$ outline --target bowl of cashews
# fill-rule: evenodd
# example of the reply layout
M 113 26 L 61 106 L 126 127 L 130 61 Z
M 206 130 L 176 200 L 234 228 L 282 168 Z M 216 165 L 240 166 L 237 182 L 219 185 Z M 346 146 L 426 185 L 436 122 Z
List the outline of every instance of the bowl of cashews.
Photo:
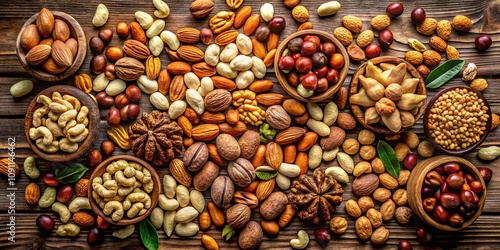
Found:
M 88 198 L 93 211 L 98 215 L 108 222 L 115 225 L 128 225 L 137 223 L 147 217 L 157 205 L 160 189 L 160 182 L 158 174 L 150 164 L 136 157 L 128 155 L 116 155 L 105 160 L 95 168 L 90 178 L 91 187 L 88 192 Z
M 98 136 L 100 119 L 99 110 L 96 103 L 91 96 L 75 87 L 66 85 L 56 85 L 43 90 L 33 99 L 27 109 L 24 126 L 27 141 L 33 151 L 41 157 L 49 161 L 56 162 L 63 162 L 72 160 L 82 155 L 91 148 Z

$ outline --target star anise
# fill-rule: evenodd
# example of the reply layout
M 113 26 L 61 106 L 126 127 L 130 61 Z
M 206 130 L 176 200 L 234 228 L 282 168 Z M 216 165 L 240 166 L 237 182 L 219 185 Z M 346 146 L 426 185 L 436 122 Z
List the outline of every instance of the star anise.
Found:
M 175 122 L 171 122 L 170 118 L 167 113 L 154 110 L 148 114 L 144 112 L 141 117 L 137 122 L 130 126 L 128 130 L 132 148 L 134 155 L 152 163 L 158 167 L 164 163 L 168 162 L 176 156 L 180 155 L 183 149 L 182 135 L 183 133 L 182 128 Z
M 299 218 L 306 221 L 310 221 L 315 224 L 319 224 L 330 220 L 332 215 L 335 211 L 335 206 L 341 204 L 343 191 L 342 187 L 330 176 L 325 176 L 325 170 L 323 169 L 317 168 L 313 173 L 312 177 L 305 175 L 301 175 L 298 179 L 293 181 L 290 194 L 288 194 L 289 203 L 297 205 L 297 206 L 300 211 L 298 215 Z

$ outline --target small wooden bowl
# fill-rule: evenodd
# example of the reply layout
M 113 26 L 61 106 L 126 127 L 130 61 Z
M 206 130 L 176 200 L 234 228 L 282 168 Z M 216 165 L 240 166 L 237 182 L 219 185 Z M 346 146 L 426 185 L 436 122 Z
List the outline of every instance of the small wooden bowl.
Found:
M 379 65 L 381 63 L 385 63 L 398 64 L 404 62 L 406 63 L 408 73 L 414 78 L 419 78 L 420 80 L 417 86 L 417 94 L 426 95 L 426 89 L 424 81 L 419 72 L 409 63 L 399 58 L 390 56 L 384 56 L 382 57 L 377 57 L 369 60 L 375 65 Z M 352 112 L 355 117 L 361 125 L 370 130 L 376 133 L 380 134 L 389 135 L 398 134 L 403 132 L 410 127 L 402 128 L 396 133 L 392 131 L 386 127 L 378 123 L 374 124 L 366 124 L 364 116 L 364 112 L 359 105 L 349 104 Z M 357 69 L 352 78 L 350 85 L 349 98 L 353 95 L 358 93 L 359 85 L 360 87 L 359 76 L 364 75 L 367 62 L 365 62 Z M 416 122 L 425 111 L 425 105 L 423 105 L 415 116 L 415 120 Z
M 451 155 L 459 156 L 464 154 L 472 150 L 481 145 L 487 136 L 491 129 L 492 123 L 492 112 L 488 102 L 482 93 L 469 87 L 462 86 L 453 87 L 447 88 L 441 91 L 432 98 L 429 103 L 425 111 L 423 122 L 424 126 L 424 130 L 432 145 L 440 151 L 446 154 Z M 428 126 L 428 117 L 431 110 L 436 100 L 442 95 L 447 92 L 457 88 L 462 89 L 466 89 L 476 93 L 480 99 L 482 99 L 484 103 L 488 108 L 487 114 L 488 114 L 490 118 L 486 124 L 486 129 L 482 136 L 481 136 L 479 141 L 472 145 L 464 149 L 458 150 L 453 150 L 447 149 L 443 147 L 436 142 L 431 134 L 430 134 Z
M 33 66 L 27 63 L 25 58 L 27 51 L 21 46 L 21 36 L 27 26 L 34 23 L 39 14 L 39 12 L 35 14 L 26 21 L 18 35 L 16 43 L 16 53 L 23 68 L 35 78 L 48 82 L 60 81 L 72 75 L 80 68 L 84 61 L 87 50 L 87 44 L 85 34 L 78 22 L 70 15 L 59 11 L 51 11 L 54 16 L 54 18 L 62 20 L 68 25 L 72 36 L 78 43 L 78 49 L 77 54 L 73 60 L 73 64 L 60 74 L 57 75 L 51 74 L 45 71 L 39 66 Z
M 88 191 L 88 198 L 93 211 L 99 216 L 111 224 L 123 226 L 135 224 L 141 221 L 145 218 L 149 216 L 152 211 L 156 206 L 158 201 L 160 190 L 160 181 L 159 176 L 155 170 L 151 165 L 144 161 L 136 157 L 128 155 L 117 155 L 109 158 L 105 160 L 96 167 L 93 172 L 90 178 L 90 183 L 92 183 L 93 179 L 97 177 L 101 177 L 106 171 L 106 168 L 111 162 L 119 160 L 133 161 L 141 165 L 150 171 L 153 184 L 153 191 L 149 194 L 151 198 L 151 205 L 147 212 L 142 215 L 132 218 L 128 218 L 125 213 L 124 216 L 121 220 L 117 222 L 112 220 L 111 216 L 105 215 L 100 207 L 95 200 L 92 195 L 93 189 L 91 185 Z
M 341 87 L 347 75 L 349 67 L 349 57 L 343 45 L 331 34 L 327 33 L 323 31 L 315 30 L 304 30 L 302 31 L 296 32 L 284 39 L 278 47 L 274 59 L 274 70 L 279 83 L 282 87 L 289 95 L 298 100 L 302 101 L 306 101 L 319 102 L 332 97 Z M 344 58 L 344 65 L 339 72 L 339 78 L 337 82 L 329 87 L 326 91 L 317 95 L 314 95 L 308 98 L 305 98 L 298 94 L 296 87 L 289 84 L 286 76 L 279 67 L 279 60 L 283 52 L 287 46 L 289 41 L 293 39 L 299 37 L 303 37 L 307 35 L 313 35 L 317 36 L 324 41 L 332 42 L 336 46 L 336 51 L 340 51 L 340 52 Z
M 408 203 L 415 214 L 427 224 L 443 231 L 458 231 L 468 227 L 479 217 L 482 212 L 486 198 L 486 185 L 482 177 L 476 167 L 470 162 L 462 158 L 451 156 L 440 155 L 425 160 L 418 163 L 412 171 L 407 184 L 407 189 Z M 448 162 L 455 162 L 459 164 L 464 171 L 472 175 L 475 179 L 480 181 L 483 187 L 483 192 L 481 196 L 478 209 L 475 215 L 470 219 L 464 223 L 462 227 L 458 228 L 452 227 L 448 225 L 437 222 L 430 217 L 423 208 L 421 192 L 425 177 L 428 172 Z
M 82 155 L 92 147 L 94 142 L 98 138 L 100 119 L 99 110 L 96 103 L 94 101 L 87 93 L 75 87 L 66 85 L 55 85 L 42 91 L 36 96 L 32 100 L 27 110 L 24 125 L 26 140 L 33 151 L 42 158 L 54 162 L 63 162 L 72 160 Z M 73 96 L 79 100 L 82 106 L 87 106 L 89 110 L 88 116 L 89 122 L 87 129 L 89 130 L 89 134 L 85 140 L 79 143 L 79 148 L 74 153 L 67 153 L 60 151 L 53 153 L 47 153 L 39 149 L 34 142 L 29 136 L 29 131 L 33 124 L 33 113 L 39 108 L 43 106 L 43 104 L 37 102 L 38 95 L 45 95 L 51 97 L 52 93 L 57 91 L 63 95 L 68 94 Z

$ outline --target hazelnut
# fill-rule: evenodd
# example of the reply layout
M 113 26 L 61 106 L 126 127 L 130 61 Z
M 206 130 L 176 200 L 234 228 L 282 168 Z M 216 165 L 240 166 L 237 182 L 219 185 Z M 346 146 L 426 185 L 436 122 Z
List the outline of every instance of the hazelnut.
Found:
M 371 163 L 373 172 L 380 174 L 385 172 L 385 168 L 381 160 L 377 157 L 378 158 L 374 158 Z
M 417 150 L 419 155 L 425 158 L 433 157 L 432 156 L 434 152 L 434 149 L 432 145 L 427 141 L 423 141 L 419 143 L 418 148 Z
M 373 159 L 376 155 L 376 150 L 374 146 L 368 145 L 363 145 L 360 149 L 359 154 L 361 158 L 368 161 L 369 160 Z
M 98 165 L 102 162 L 102 157 L 101 153 L 97 150 L 92 150 L 89 154 L 87 158 L 88 165 L 91 167 L 96 167 Z
M 454 17 L 452 21 L 452 26 L 455 30 L 459 31 L 463 31 L 466 32 L 470 30 L 472 26 L 472 22 L 471 19 L 466 16 L 462 15 L 458 15 Z
M 375 140 L 375 135 L 372 131 L 365 129 L 363 130 L 361 130 L 358 135 L 358 141 L 363 145 L 371 145 Z
M 403 136 L 404 141 L 407 146 L 411 149 L 413 149 L 417 148 L 419 143 L 420 143 L 419 138 L 417 134 L 413 132 L 406 132 Z
M 345 218 L 341 217 L 334 217 L 330 222 L 330 230 L 335 234 L 342 234 L 347 230 L 348 224 L 347 220 Z
M 129 26 L 124 22 L 119 22 L 117 25 L 116 29 L 116 33 L 117 33 L 119 37 L 123 39 L 128 37 L 129 35 Z
M 400 84 L 394 83 L 392 83 L 387 86 L 385 90 L 385 96 L 389 99 L 393 101 L 396 101 L 400 99 L 403 94 L 403 90 Z M 419 51 L 418 53 L 420 53 Z
M 481 91 L 485 90 L 488 86 L 486 79 L 482 78 L 476 78 L 470 83 L 470 87 L 476 90 Z
M 114 150 L 115 146 L 113 142 L 108 140 L 107 140 L 102 142 L 100 148 L 103 154 L 107 156 L 111 155 Z
M 430 70 L 427 66 L 423 65 L 419 65 L 417 69 L 417 71 L 421 74 L 424 79 L 426 79 L 429 74 L 430 74 Z
M 360 147 L 360 146 L 359 142 L 355 139 L 351 138 L 347 138 L 342 145 L 342 148 L 344 152 L 350 155 L 355 155 L 358 151 Z
M 378 114 L 384 116 L 389 115 L 395 112 L 396 108 L 396 106 L 394 102 L 388 98 L 384 97 L 383 96 L 380 100 L 375 103 L 375 107 Z
M 400 206 L 402 207 L 398 207 L 395 212 L 395 216 L 397 221 L 402 224 L 407 224 L 410 220 L 413 214 L 413 211 L 409 208 L 405 206 Z
M 424 63 L 430 66 L 435 66 L 439 64 L 441 60 L 441 55 L 437 52 L 433 50 L 426 50 L 423 54 L 423 59 Z
M 362 212 L 367 212 L 369 209 L 374 207 L 374 203 L 372 199 L 368 196 L 363 196 L 358 199 L 358 205 Z
M 301 23 L 306 22 L 309 18 L 309 13 L 306 7 L 305 7 L 301 5 L 297 5 L 299 6 L 295 6 L 292 11 L 292 16 L 296 21 Z

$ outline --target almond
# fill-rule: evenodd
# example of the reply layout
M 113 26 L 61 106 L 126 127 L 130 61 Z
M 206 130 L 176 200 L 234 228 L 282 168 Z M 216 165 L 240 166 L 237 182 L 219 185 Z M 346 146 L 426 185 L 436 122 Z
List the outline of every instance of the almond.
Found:
M 69 38 L 65 43 L 72 53 L 73 59 L 76 57 L 78 50 L 78 42 L 73 38 Z M 48 45 L 50 46 L 53 44 Z
M 219 166 L 226 166 L 227 164 L 227 163 L 220 155 L 217 150 L 217 148 L 215 144 L 207 144 L 208 149 L 209 153 L 210 159 L 214 162 Z M 196 175 L 195 178 L 196 180 Z
M 235 42 L 237 37 L 239 33 L 237 30 L 228 30 L 219 34 L 215 39 L 215 43 L 220 46 L 224 46 L 229 44 Z
M 54 27 L 55 21 L 53 14 L 47 9 L 43 8 L 36 19 L 36 26 L 40 34 L 45 37 L 48 37 L 52 31 Z
M 177 118 L 177 122 L 179 126 L 183 129 L 184 135 L 188 136 L 186 137 L 191 137 L 192 133 L 192 125 L 188 118 L 184 117 L 186 116 L 181 115 L 181 116 Z
M 174 159 L 170 162 L 169 166 L 169 170 L 171 175 L 181 184 L 187 187 L 189 187 L 190 186 L 192 181 L 192 177 L 185 167 L 183 161 L 179 159 Z
M 187 27 L 179 29 L 176 33 L 176 35 L 179 40 L 180 41 L 184 43 L 190 44 L 194 44 L 199 42 L 200 40 L 200 31 L 194 28 Z
M 200 122 L 200 118 L 198 114 L 197 114 L 195 110 L 190 107 L 187 107 L 183 114 L 193 125 L 201 123 Z
M 271 32 L 268 37 L 267 44 L 267 50 L 270 51 L 277 48 L 278 42 L 279 44 L 279 38 L 280 40 L 279 34 L 273 33 Z
M 29 64 L 34 65 L 39 65 L 42 63 L 50 56 L 52 48 L 48 45 L 38 45 L 34 47 L 26 54 L 25 59 Z
M 219 127 L 215 124 L 202 124 L 192 129 L 192 137 L 194 140 L 201 141 L 209 141 L 214 139 L 218 136 L 219 132 Z
M 353 193 L 359 196 L 364 196 L 371 195 L 378 186 L 379 184 L 379 178 L 374 174 L 366 174 L 358 177 L 353 181 L 352 185 L 352 189 Z
M 150 55 L 150 52 L 147 46 L 142 43 L 136 40 L 128 40 L 124 42 L 123 47 L 123 51 L 129 56 L 139 60 L 143 60 L 147 59 Z
M 214 76 L 216 73 L 216 68 L 207 64 L 206 62 L 201 62 L 193 64 L 191 68 L 194 74 L 199 78 Z
M 54 57 L 50 57 L 42 64 L 42 68 L 48 73 L 56 75 L 61 73 L 65 71 L 68 67 L 61 66 L 56 63 L 53 58 Z
M 175 61 L 177 62 L 172 62 L 168 64 L 166 68 L 169 74 L 170 73 L 176 75 L 182 75 L 186 73 L 191 72 L 191 67 L 188 63 L 180 61 Z
M 255 32 L 260 23 L 260 15 L 258 14 L 254 14 L 250 16 L 246 21 L 243 28 L 243 33 L 248 36 L 249 36 Z
M 223 89 L 230 91 L 236 89 L 236 83 L 232 80 L 228 78 L 221 76 L 214 76 L 212 77 L 211 78 L 213 83 L 216 88 Z
M 304 134 L 304 135 L 297 145 L 297 150 L 300 151 L 306 151 L 310 149 L 313 145 L 315 145 L 319 137 L 317 133 L 310 131 Z
M 40 36 L 38 32 L 37 28 L 35 24 L 31 24 L 26 27 L 23 32 L 21 36 L 21 44 L 23 48 L 29 51 L 30 50 L 34 47 L 40 43 Z
M 242 8 L 236 13 L 234 23 L 233 25 L 235 29 L 238 29 L 243 26 L 246 20 L 251 16 L 252 12 L 252 7 L 250 6 L 245 6 Z
M 25 192 L 25 199 L 27 203 L 29 206 L 33 206 L 38 203 L 41 194 L 40 193 L 40 188 L 36 183 L 32 182 L 26 187 Z
M 187 89 L 186 85 L 184 83 L 184 79 L 183 75 L 175 75 L 170 84 L 169 93 L 169 97 L 171 101 L 182 100 L 184 99 Z
M 138 22 L 131 22 L 130 25 L 130 31 L 132 38 L 144 44 L 146 43 L 146 35 L 144 31 Z
M 210 0 L 196 0 L 191 3 L 189 10 L 194 17 L 199 19 L 203 18 L 207 16 L 213 11 L 214 7 L 214 2 Z
M 200 117 L 203 122 L 210 124 L 217 124 L 224 123 L 225 121 L 225 115 L 222 113 L 214 113 L 207 111 L 205 111 Z
M 285 145 L 293 143 L 299 140 L 303 137 L 306 132 L 306 130 L 305 129 L 300 127 L 292 126 L 278 133 L 275 138 L 275 142 L 280 145 Z
M 274 190 L 275 184 L 275 178 L 272 178 L 272 179 L 264 181 L 261 181 L 257 187 L 256 193 L 255 194 L 260 203 L 261 202 L 267 198 L 272 192 Z
M 204 61 L 204 52 L 200 49 L 197 47 L 190 45 L 183 45 L 178 48 L 177 53 L 179 57 L 186 61 L 191 62 L 199 62 Z
M 52 46 L 51 55 L 56 64 L 63 67 L 68 67 L 72 65 L 73 61 L 73 57 L 71 51 L 66 44 L 59 40 L 55 40 L 57 41 L 54 41 Z
M 274 84 L 272 81 L 268 80 L 258 80 L 254 82 L 249 86 L 249 90 L 250 90 L 256 93 L 267 92 L 271 90 L 273 88 Z
M 282 106 L 288 113 L 295 116 L 299 116 L 305 113 L 306 111 L 306 107 L 300 102 L 294 99 L 288 99 L 284 101 Z
M 339 90 L 336 94 L 336 101 L 337 107 L 341 110 L 345 109 L 346 108 L 348 93 L 348 91 L 346 87 L 343 87 L 339 89 Z
M 166 50 L 167 54 L 171 61 L 182 61 L 182 60 L 178 55 L 176 51 L 172 50 L 169 49 L 165 47 L 165 52 Z
M 302 24 L 298 27 L 297 31 L 307 30 L 309 29 L 313 29 L 313 26 L 311 22 L 306 22 Z
M 265 158 L 268 165 L 274 169 L 277 171 L 283 162 L 283 153 L 281 147 L 275 142 L 269 142 L 266 146 Z
M 68 26 L 65 21 L 59 19 L 55 19 L 55 21 L 52 36 L 54 40 L 60 40 L 64 42 L 66 42 L 70 37 L 70 31 Z
M 268 68 L 272 66 L 274 62 L 274 58 L 276 53 L 276 49 L 272 49 L 274 50 L 270 50 L 266 55 L 263 61 L 266 66 L 267 68 L 268 66 Z
M 265 94 L 260 94 L 256 96 L 256 98 L 257 102 L 265 106 L 269 106 L 276 105 L 280 104 L 283 100 L 284 96 L 280 94 L 276 93 L 263 93 Z
M 235 125 L 231 125 L 228 123 L 224 123 L 218 124 L 220 132 L 229 134 L 235 137 L 241 136 L 242 135 L 247 131 L 247 127 L 245 123 L 241 121 L 238 121 Z
M 252 38 L 253 52 L 254 55 L 259 58 L 263 60 L 265 57 L 266 53 L 264 44 L 257 40 L 258 39 Z

